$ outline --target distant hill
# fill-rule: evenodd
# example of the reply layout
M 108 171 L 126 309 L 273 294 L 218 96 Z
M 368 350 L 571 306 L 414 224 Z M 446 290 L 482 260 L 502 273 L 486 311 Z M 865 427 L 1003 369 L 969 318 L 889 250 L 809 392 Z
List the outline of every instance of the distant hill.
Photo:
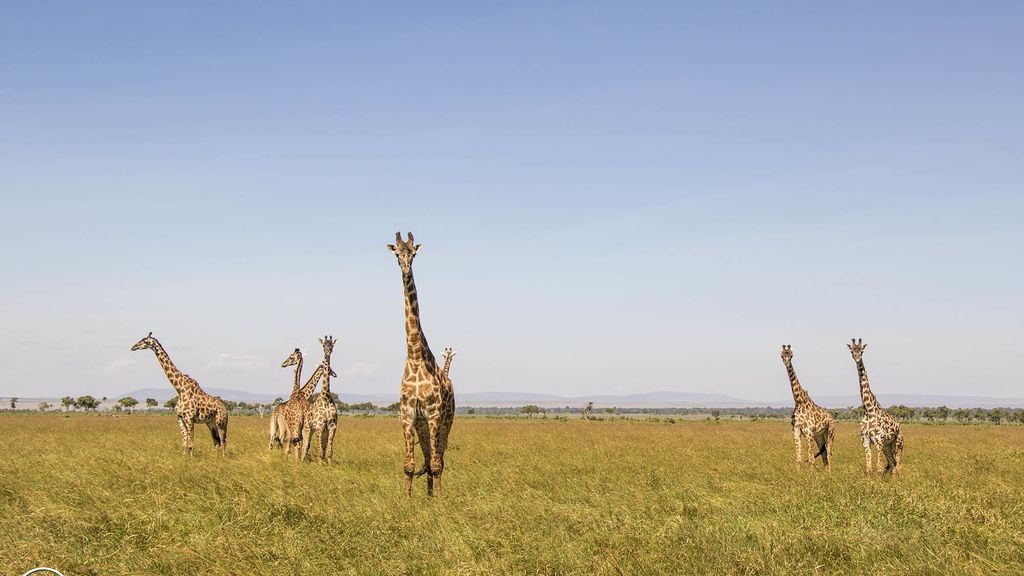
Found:
M 258 403 L 268 404 L 273 402 L 275 398 L 281 397 L 287 399 L 287 394 L 266 394 L 228 389 L 212 388 L 206 388 L 205 392 L 223 399 L 237 402 Z M 115 399 L 130 396 L 142 402 L 146 398 L 153 398 L 162 403 L 177 395 L 172 387 L 165 388 L 149 388 L 136 390 L 109 397 Z M 347 393 L 343 390 L 337 393 L 342 401 L 348 403 L 358 403 L 371 402 L 377 405 L 392 403 L 398 399 L 397 393 L 393 398 L 386 395 L 362 394 Z
M 975 396 L 901 394 L 877 394 L 878 401 L 884 406 L 904 405 L 910 407 L 932 407 L 945 406 L 951 408 L 1024 408 L 1024 398 L 1006 398 Z M 861 405 L 860 395 L 842 395 L 840 396 L 827 396 L 813 397 L 818 404 L 831 408 L 838 408 Z M 785 406 L 792 405 L 792 398 L 788 400 L 769 404 L 773 406 Z

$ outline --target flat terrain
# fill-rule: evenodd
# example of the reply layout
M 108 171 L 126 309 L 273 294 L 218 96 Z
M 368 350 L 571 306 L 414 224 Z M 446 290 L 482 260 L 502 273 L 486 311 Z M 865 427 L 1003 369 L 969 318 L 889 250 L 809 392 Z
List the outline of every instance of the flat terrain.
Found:
M 206 429 L 197 430 L 195 459 L 179 456 L 176 421 L 168 416 L 23 415 L 0 415 L 0 574 L 20 574 L 34 566 L 53 565 L 68 574 L 483 574 L 818 574 L 1023 574 L 1024 566 L 1024 426 L 906 426 L 905 474 L 896 478 L 866 477 L 855 423 L 839 426 L 833 472 L 795 466 L 788 422 L 665 422 L 456 419 L 441 499 L 428 500 L 421 477 L 410 500 L 402 494 L 401 435 L 396 418 L 341 418 L 333 467 L 291 461 L 267 450 L 266 418 L 231 417 L 228 458 L 216 458 Z

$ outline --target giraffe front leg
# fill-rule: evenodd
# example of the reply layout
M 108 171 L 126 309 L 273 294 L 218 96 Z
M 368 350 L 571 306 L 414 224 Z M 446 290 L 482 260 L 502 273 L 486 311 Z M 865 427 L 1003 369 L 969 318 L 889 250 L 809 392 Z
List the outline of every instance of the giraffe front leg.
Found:
M 869 475 L 872 471 L 871 444 L 870 436 L 865 433 L 862 433 L 861 437 L 864 450 L 865 454 L 865 472 Z
M 178 420 L 179 426 L 179 430 L 181 446 L 181 453 L 184 457 L 188 449 L 188 438 L 187 425 L 185 419 L 179 416 Z
M 317 429 L 316 436 L 317 460 L 319 465 L 323 465 L 324 458 L 326 454 L 326 443 L 327 431 L 326 426 L 322 426 Z
M 802 434 L 798 427 L 793 427 L 793 436 L 795 448 L 796 463 L 798 468 L 802 461 L 802 457 L 801 442 Z
M 190 457 L 193 457 L 194 435 L 194 422 L 190 419 L 185 419 L 185 449 Z
M 439 442 L 439 432 L 440 424 L 436 416 L 428 421 L 428 426 L 430 449 L 431 453 L 430 458 L 430 478 L 428 478 L 428 494 L 440 496 L 441 481 L 441 477 L 443 470 L 443 465 L 438 444 Z M 433 491 L 430 490 L 432 483 Z
M 415 426 L 412 411 L 403 405 L 401 416 L 401 424 L 403 429 L 404 445 L 405 453 L 403 466 L 405 479 L 404 480 L 404 489 L 407 496 L 411 496 L 413 475 L 415 471 L 414 449 L 415 447 Z
M 337 422 L 333 422 L 329 424 L 327 437 L 327 441 L 326 452 L 327 450 L 326 460 L 328 465 L 332 464 L 334 439 L 337 427 Z
M 297 450 L 297 461 L 305 461 L 310 446 L 313 429 L 311 424 L 307 422 L 302 426 L 301 449 Z

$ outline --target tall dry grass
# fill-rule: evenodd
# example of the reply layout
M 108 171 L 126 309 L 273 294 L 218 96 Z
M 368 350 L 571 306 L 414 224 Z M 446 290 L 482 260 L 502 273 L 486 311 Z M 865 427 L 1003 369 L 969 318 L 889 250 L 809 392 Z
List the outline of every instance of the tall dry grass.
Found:
M 227 459 L 217 459 L 208 438 L 198 436 L 195 459 L 179 456 L 177 427 L 172 417 L 139 415 L 112 419 L 86 415 L 16 415 L 0 416 L 0 573 L 17 575 L 36 565 L 55 566 L 70 575 L 95 574 L 695 574 L 1024 574 L 1024 427 L 906 426 L 905 475 L 893 479 L 866 475 L 855 425 L 839 425 L 834 471 L 795 466 L 788 424 L 779 422 L 612 422 L 458 419 L 453 430 L 441 499 L 428 500 L 422 478 L 410 500 L 402 494 L 401 435 L 396 419 L 341 417 L 333 467 L 295 463 L 267 450 L 266 420 L 255 417 L 232 417 Z

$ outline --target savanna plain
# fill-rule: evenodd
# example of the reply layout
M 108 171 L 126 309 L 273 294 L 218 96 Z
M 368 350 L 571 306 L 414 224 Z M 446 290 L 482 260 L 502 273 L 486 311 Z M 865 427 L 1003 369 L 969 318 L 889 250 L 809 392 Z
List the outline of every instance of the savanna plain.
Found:
M 5 414 L 0 420 L 0 574 L 21 574 L 34 566 L 53 566 L 68 575 L 115 574 L 923 574 L 1024 574 L 1024 426 L 905 425 L 904 473 L 896 477 L 867 476 L 855 422 L 838 425 L 833 470 L 795 464 L 788 421 L 571 420 L 456 418 L 439 498 L 427 499 L 424 478 L 417 480 L 412 499 L 402 493 L 402 444 L 397 417 L 341 417 L 332 467 L 297 462 L 267 448 L 267 418 L 232 416 L 227 457 L 218 459 L 205 428 L 197 428 L 195 458 L 179 455 L 177 423 L 172 416 L 140 414 L 113 419 L 90 414 Z

